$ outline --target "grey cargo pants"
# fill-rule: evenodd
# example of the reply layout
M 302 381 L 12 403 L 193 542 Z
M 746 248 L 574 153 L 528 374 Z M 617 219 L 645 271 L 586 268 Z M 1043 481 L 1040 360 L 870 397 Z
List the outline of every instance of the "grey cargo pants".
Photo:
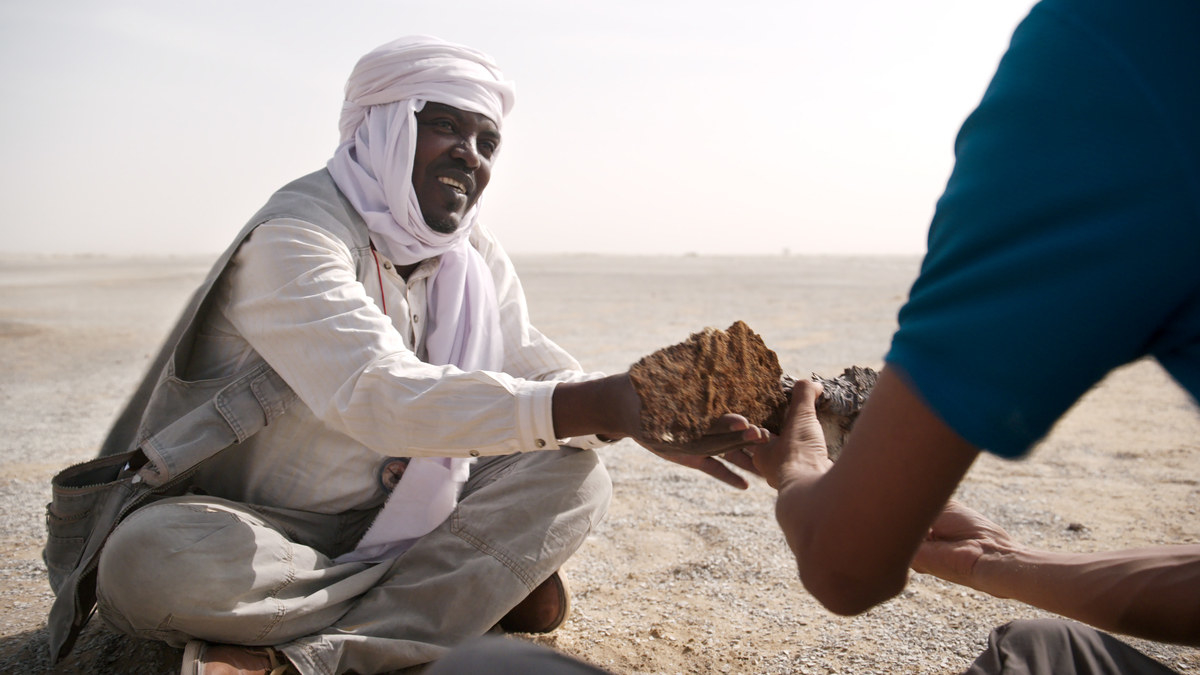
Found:
M 506 613 L 567 560 L 603 516 L 611 496 L 611 481 L 593 450 L 564 449 L 481 459 L 473 468 L 459 504 L 448 519 L 395 561 L 335 564 L 331 558 L 349 549 L 370 523 L 374 512 L 328 515 L 255 507 L 206 496 L 187 496 L 163 500 L 135 512 L 116 529 L 100 558 L 98 582 L 98 612 L 105 622 L 119 631 L 180 646 L 190 639 L 277 647 L 304 675 L 385 672 L 435 660 L 457 643 L 485 633 Z

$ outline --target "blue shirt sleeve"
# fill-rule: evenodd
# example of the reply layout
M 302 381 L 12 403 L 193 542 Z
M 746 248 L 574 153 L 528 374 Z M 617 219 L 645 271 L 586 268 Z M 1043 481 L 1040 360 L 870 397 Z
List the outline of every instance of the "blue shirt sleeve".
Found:
M 965 122 L 955 143 L 956 165 L 934 215 L 922 270 L 899 317 L 899 326 L 886 359 L 953 430 L 978 447 L 1009 458 L 1025 454 L 1080 397 L 1113 368 L 1148 354 L 1179 360 L 1179 372 L 1197 371 L 1200 304 L 1197 299 L 1200 240 L 1196 124 L 1200 110 L 1195 92 L 1199 68 L 1196 3 L 1174 3 L 1192 24 L 1170 26 L 1180 19 L 1139 12 L 1139 3 L 1047 1 L 1036 7 L 1018 29 L 979 106 Z

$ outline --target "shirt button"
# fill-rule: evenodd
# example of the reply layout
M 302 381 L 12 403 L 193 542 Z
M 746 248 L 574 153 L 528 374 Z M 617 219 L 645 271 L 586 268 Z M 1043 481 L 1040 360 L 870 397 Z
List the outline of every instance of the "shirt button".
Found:
M 419 316 L 414 314 L 412 318 L 413 323 L 418 323 L 419 321 Z
M 540 448 L 544 448 L 546 446 L 546 442 L 542 439 L 537 439 L 535 442 L 536 447 Z
M 479 451 L 475 449 L 471 449 L 468 454 L 472 457 L 477 457 L 481 454 L 480 453 Z
M 383 263 L 383 267 L 388 270 L 392 270 L 392 264 L 386 261 Z

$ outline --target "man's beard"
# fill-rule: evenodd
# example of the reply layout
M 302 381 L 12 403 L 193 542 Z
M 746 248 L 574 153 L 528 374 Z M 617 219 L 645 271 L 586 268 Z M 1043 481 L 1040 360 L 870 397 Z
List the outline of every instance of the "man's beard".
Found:
M 448 219 L 433 219 L 425 218 L 426 222 L 430 229 L 436 232 L 449 235 L 457 231 L 458 227 L 458 224 Z

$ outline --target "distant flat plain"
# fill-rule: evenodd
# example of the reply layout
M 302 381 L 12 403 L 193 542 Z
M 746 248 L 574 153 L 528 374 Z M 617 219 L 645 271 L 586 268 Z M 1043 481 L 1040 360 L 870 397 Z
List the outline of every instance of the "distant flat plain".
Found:
M 575 614 L 560 631 L 537 640 L 620 673 L 946 673 L 961 671 L 983 647 L 991 626 L 1044 613 L 916 574 L 901 596 L 859 617 L 843 618 L 826 613 L 803 589 L 772 515 L 773 492 L 759 481 L 744 494 L 653 457 L 627 441 L 601 451 L 614 480 L 615 496 L 609 515 L 565 569 L 575 592 Z M 0 609 L 0 664 L 23 653 L 25 672 L 44 670 L 44 662 L 28 656 L 52 600 L 40 560 L 49 479 L 58 468 L 90 458 L 186 300 L 206 272 L 212 256 L 145 258 L 0 255 L 0 518 L 0 576 L 6 601 Z M 761 334 L 788 373 L 832 375 L 849 365 L 879 366 L 920 260 L 914 257 L 662 257 L 514 256 L 536 326 L 574 354 L 587 370 L 620 371 L 641 356 L 708 326 L 723 328 L 740 318 Z M 1051 549 L 1082 550 L 1200 541 L 1200 418 L 1192 401 L 1151 361 L 1118 370 L 1080 402 L 1027 461 L 1006 462 L 984 457 L 974 467 L 958 496 L 1028 541 Z M 1139 646 L 1182 672 L 1200 670 L 1200 651 L 1138 642 Z M 1046 374 L 1030 373 L 1031 388 Z

